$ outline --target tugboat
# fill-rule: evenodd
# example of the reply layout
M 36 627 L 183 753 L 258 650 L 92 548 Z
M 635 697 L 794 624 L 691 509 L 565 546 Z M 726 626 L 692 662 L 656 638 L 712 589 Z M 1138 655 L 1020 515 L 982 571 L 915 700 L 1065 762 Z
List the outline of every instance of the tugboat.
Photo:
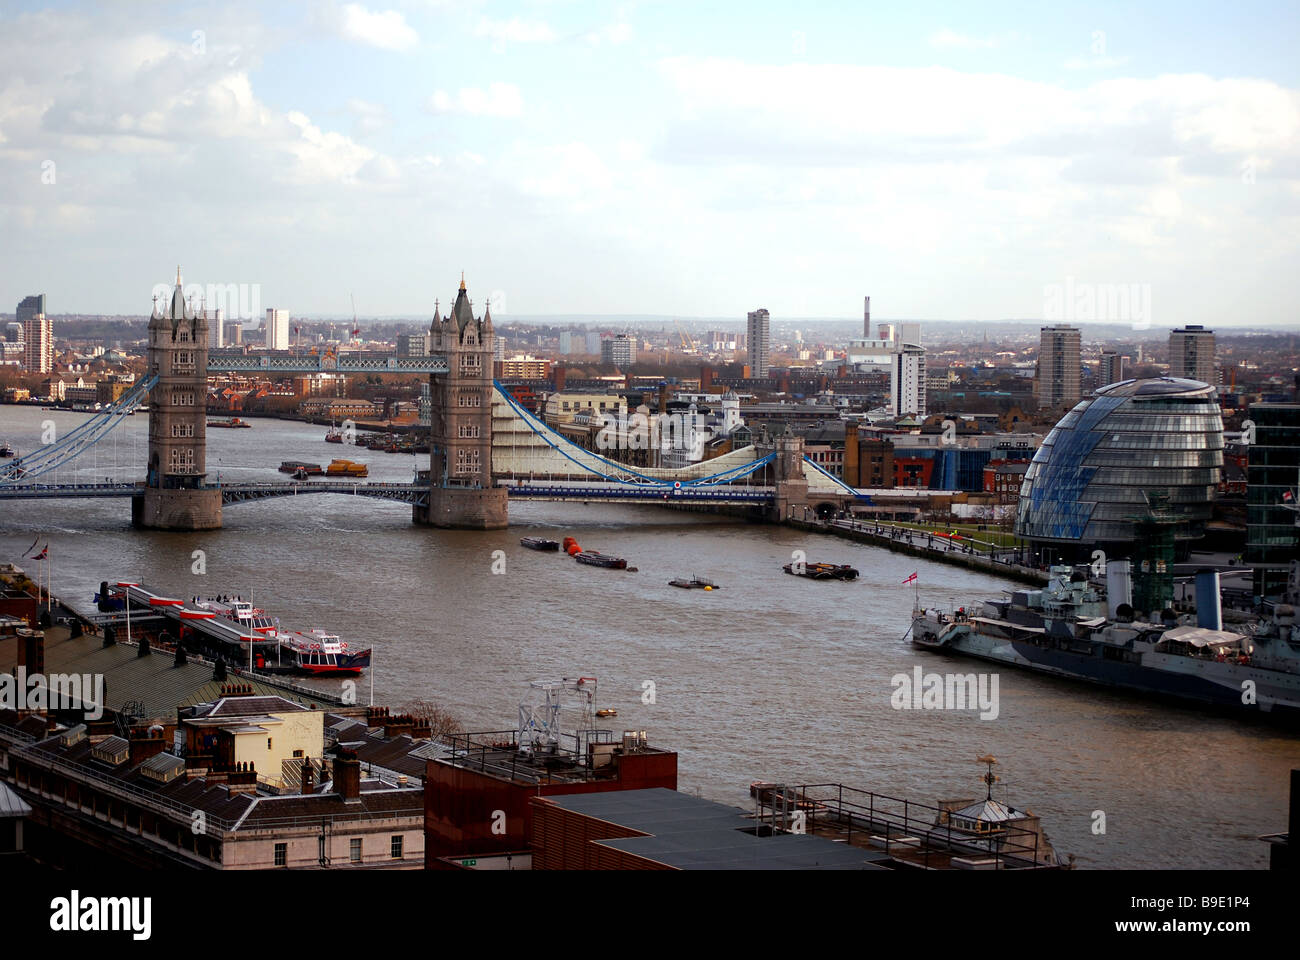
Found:
M 701 589 L 710 591 L 718 589 L 718 585 L 711 581 L 692 576 L 689 580 L 679 578 L 671 580 L 667 583 L 672 586 L 685 589 Z
M 343 433 L 336 426 L 332 424 L 325 437 L 325 442 L 342 444 L 344 441 Z
M 237 417 L 227 419 L 216 419 L 207 421 L 207 427 L 228 428 L 251 428 L 251 424 Z
M 558 552 L 560 548 L 560 542 L 542 538 L 526 537 L 520 539 L 520 544 L 527 548 L 540 551 L 554 552 Z
M 278 468 L 280 472 L 296 475 L 301 471 L 305 472 L 308 475 L 323 475 L 324 471 L 322 467 L 318 464 L 296 461 L 284 461 Z
M 788 574 L 819 580 L 837 579 L 847 581 L 856 580 L 859 575 L 858 569 L 846 564 L 813 563 L 797 564 L 784 564 L 783 570 Z

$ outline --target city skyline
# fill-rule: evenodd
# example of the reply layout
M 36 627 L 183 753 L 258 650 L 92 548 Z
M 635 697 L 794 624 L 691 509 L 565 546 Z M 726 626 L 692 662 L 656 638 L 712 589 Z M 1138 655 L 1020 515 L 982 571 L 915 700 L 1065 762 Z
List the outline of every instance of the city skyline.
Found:
M 1225 326 L 1268 325 L 1295 321 L 1300 293 L 1294 274 L 1300 79 L 1286 48 L 1299 14 L 1284 4 L 1254 4 L 1225 26 L 1216 14 L 1161 3 L 1139 14 L 1115 3 L 1037 12 L 939 6 L 924 12 L 692 10 L 671 3 L 655 8 L 485 4 L 469 9 L 326 3 L 308 14 L 246 6 L 155 8 L 149 17 L 76 5 L 54 11 L 30 3 L 0 20 L 0 167 L 8 187 L 7 259 L 24 286 L 0 289 L 0 303 L 43 288 L 68 312 L 135 313 L 176 259 L 211 284 L 261 284 L 263 303 L 288 303 L 297 315 L 349 315 L 351 293 L 367 316 L 424 315 L 455 270 L 477 277 L 497 316 L 620 313 L 650 302 L 677 316 L 742 317 L 753 302 L 766 302 L 775 317 L 853 316 L 865 290 L 874 290 L 878 316 L 990 321 L 1011 317 L 1080 321 L 1044 315 L 1054 285 L 1136 286 L 1148 292 L 1153 324 Z M 80 64 L 67 74 L 42 68 L 49 61 Z

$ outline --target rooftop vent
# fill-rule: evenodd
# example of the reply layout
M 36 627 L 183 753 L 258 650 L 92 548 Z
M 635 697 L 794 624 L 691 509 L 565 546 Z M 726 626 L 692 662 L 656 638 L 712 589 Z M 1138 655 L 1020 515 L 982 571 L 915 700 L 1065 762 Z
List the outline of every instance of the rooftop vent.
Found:
M 171 754 L 161 753 L 147 760 L 141 767 L 141 773 L 146 777 L 159 783 L 165 784 L 174 781 L 185 769 L 185 761 Z
M 79 724 L 70 728 L 60 735 L 60 744 L 65 748 L 73 746 L 85 740 L 87 735 L 87 728 L 85 724 Z
M 91 755 L 93 759 L 113 766 L 117 766 L 125 762 L 130 756 L 130 745 L 128 741 L 118 736 L 110 736 L 99 742 L 92 750 Z

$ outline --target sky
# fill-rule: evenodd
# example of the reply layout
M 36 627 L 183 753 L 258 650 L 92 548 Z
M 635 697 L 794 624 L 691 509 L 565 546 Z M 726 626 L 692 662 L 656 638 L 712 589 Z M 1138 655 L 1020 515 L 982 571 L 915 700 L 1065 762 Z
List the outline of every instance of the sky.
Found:
M 463 271 L 477 309 L 490 297 L 494 317 L 619 314 L 736 317 L 763 306 L 776 318 L 860 316 L 868 293 L 874 316 L 977 322 L 1007 318 L 1300 326 L 1300 3 L 897 4 L 367 0 L 371 3 L 0 2 L 0 307 L 44 291 L 50 313 L 143 314 L 177 269 L 231 318 L 275 306 L 308 316 L 358 314 L 422 318 L 454 298 Z

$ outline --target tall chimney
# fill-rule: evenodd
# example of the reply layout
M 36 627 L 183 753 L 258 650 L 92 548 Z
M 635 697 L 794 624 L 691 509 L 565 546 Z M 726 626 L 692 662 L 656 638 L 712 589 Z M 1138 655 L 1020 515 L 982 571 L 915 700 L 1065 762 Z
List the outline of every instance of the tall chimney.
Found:
M 864 322 L 863 337 L 869 339 L 871 335 L 870 312 L 870 296 L 864 296 Z

